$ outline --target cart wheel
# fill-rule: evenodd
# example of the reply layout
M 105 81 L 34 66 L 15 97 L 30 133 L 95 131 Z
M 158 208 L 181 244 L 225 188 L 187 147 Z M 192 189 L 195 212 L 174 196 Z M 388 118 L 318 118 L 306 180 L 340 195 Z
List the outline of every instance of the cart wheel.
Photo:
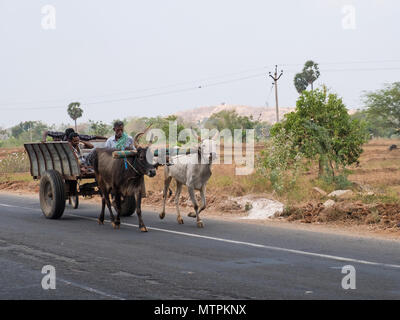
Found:
M 136 208 L 136 204 L 135 197 L 133 196 L 129 197 L 125 197 L 121 204 L 121 215 L 122 217 L 126 217 L 130 216 L 135 212 Z
M 47 170 L 42 176 L 40 182 L 40 189 L 39 193 L 40 197 L 40 203 L 42 211 L 46 218 L 51 219 L 59 219 L 62 215 L 64 211 L 65 207 L 65 200 L 66 202 L 64 183 L 63 179 L 60 173 L 54 170 Z
M 79 196 L 77 193 L 76 195 L 72 195 L 70 198 L 71 200 L 71 204 L 73 208 L 73 209 L 77 209 L 79 205 Z

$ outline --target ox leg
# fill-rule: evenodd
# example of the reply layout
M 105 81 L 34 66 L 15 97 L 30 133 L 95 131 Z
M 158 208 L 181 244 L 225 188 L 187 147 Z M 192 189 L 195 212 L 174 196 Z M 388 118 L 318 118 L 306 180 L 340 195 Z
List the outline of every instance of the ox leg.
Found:
M 135 192 L 136 198 L 137 207 L 136 212 L 138 217 L 139 223 L 139 228 L 141 232 L 146 232 L 148 231 L 144 224 L 141 213 L 141 201 L 142 191 L 140 186 Z
M 98 219 L 98 223 L 101 225 L 104 225 L 104 220 L 105 206 L 105 202 L 106 202 L 104 197 L 102 194 L 102 206 L 101 213 Z
M 197 220 L 197 225 L 199 228 L 203 228 L 204 225 L 203 224 L 202 220 L 200 219 L 198 209 L 199 209 L 198 206 L 195 196 L 194 188 L 190 187 L 188 187 L 188 191 L 192 202 L 194 207 L 195 212 Z
M 120 229 L 120 220 L 121 202 L 121 195 L 118 194 L 114 196 L 115 201 L 115 207 L 117 212 L 117 216 L 115 222 L 112 222 L 114 229 Z
M 104 194 L 105 201 L 108 209 L 110 213 L 110 216 L 111 222 L 114 228 L 115 228 L 115 224 L 114 223 L 115 219 L 114 215 L 112 211 L 110 197 L 109 199 L 109 194 L 108 192 Z
M 105 191 L 105 187 L 102 183 L 101 179 L 96 175 L 96 181 L 98 181 L 98 185 L 102 201 L 102 207 L 100 215 L 98 219 L 98 224 L 100 225 L 104 225 L 105 206 L 106 202 L 105 198 L 105 194 L 104 189 Z
M 162 219 L 165 217 L 165 207 L 168 194 L 169 186 L 172 180 L 172 177 L 166 177 L 164 182 L 163 199 L 163 206 L 162 211 L 159 216 L 161 220 Z
M 199 215 L 206 207 L 206 199 L 205 194 L 206 189 L 205 184 L 200 190 L 201 202 L 201 206 L 198 212 Z M 187 215 L 190 217 L 195 218 L 197 217 L 196 213 L 192 212 L 191 212 Z
M 206 189 L 206 186 L 205 185 L 203 186 L 202 187 L 200 191 L 201 199 L 202 203 L 200 208 L 198 212 L 199 215 L 206 207 L 206 196 L 205 198 L 206 191 L 205 193 Z
M 177 185 L 175 198 L 175 202 L 177 213 L 177 220 L 179 224 L 184 224 L 184 222 L 180 214 L 179 205 L 179 201 L 182 188 L 182 183 L 181 183 L 177 181 Z

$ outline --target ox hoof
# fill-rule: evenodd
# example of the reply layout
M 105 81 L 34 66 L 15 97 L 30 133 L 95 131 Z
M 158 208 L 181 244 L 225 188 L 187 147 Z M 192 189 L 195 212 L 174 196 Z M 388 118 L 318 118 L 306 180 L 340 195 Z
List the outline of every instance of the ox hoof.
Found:
M 97 220 L 99 225 L 104 225 L 104 221 L 103 221 L 99 219 Z
M 164 219 L 165 215 L 165 213 L 160 213 L 159 215 L 160 219 Z
M 143 232 L 148 232 L 147 228 L 144 226 L 142 227 L 140 227 L 140 231 Z
M 177 218 L 178 224 L 184 224 L 183 218 L 182 217 L 179 217 Z
M 196 214 L 194 212 L 190 212 L 188 215 L 188 217 L 196 218 Z
M 120 223 L 118 222 L 112 222 L 112 225 L 114 229 L 120 229 Z
M 197 227 L 199 228 L 203 228 L 204 226 L 203 222 L 202 221 L 198 221 L 197 223 Z

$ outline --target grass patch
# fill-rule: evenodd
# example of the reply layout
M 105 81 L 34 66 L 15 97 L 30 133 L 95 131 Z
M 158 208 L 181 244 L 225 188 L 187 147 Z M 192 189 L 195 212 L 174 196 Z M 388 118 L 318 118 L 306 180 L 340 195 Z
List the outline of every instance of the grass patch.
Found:
M 219 176 L 215 176 L 215 173 L 214 175 L 214 179 L 211 180 L 209 185 L 218 188 L 225 188 L 231 186 L 234 182 L 234 177 L 232 176 L 224 176 L 226 175 Z
M 377 195 L 357 195 L 354 200 L 358 200 L 365 204 L 372 204 L 376 203 L 389 204 L 400 204 L 400 200 L 399 197 L 391 194 L 381 194 Z
M 30 168 L 29 158 L 25 152 L 12 152 L 8 154 L 4 157 L 5 158 L 0 159 L 0 174 L 4 174 L 20 172 L 28 172 Z
M 11 182 L 30 182 L 34 180 L 30 174 L 31 173 L 11 173 L 7 174 L 0 174 L 0 183 Z

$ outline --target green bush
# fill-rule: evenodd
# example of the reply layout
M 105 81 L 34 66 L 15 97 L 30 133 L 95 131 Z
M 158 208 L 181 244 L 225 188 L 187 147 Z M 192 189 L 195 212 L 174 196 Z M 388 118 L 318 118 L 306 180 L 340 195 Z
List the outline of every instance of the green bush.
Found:
M 11 137 L 8 139 L 0 141 L 0 148 L 20 147 L 23 146 L 24 142 L 22 139 L 18 138 L 18 139 L 14 137 Z
M 265 148 L 261 152 L 256 162 L 258 173 L 269 178 L 272 187 L 279 195 L 294 188 L 300 174 L 304 172 L 305 168 L 307 167 L 307 163 L 301 153 L 296 151 L 292 148 L 293 144 L 293 136 L 283 130 L 282 130 L 273 137 L 265 144 Z
M 351 172 L 347 170 L 343 170 L 339 175 L 333 176 L 331 174 L 327 173 L 319 177 L 317 185 L 318 184 L 322 189 L 327 190 L 342 190 L 351 189 L 353 185 L 351 181 L 348 180 L 348 176 Z

